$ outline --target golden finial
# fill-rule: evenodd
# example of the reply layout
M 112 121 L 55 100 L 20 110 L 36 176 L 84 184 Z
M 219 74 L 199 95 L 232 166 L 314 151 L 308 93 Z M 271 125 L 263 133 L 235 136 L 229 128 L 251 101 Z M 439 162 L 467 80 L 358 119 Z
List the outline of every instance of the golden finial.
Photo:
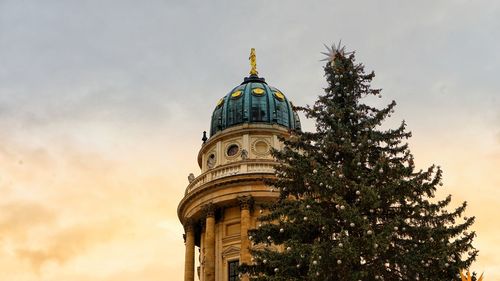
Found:
M 251 75 L 258 75 L 257 66 L 256 61 L 255 48 L 251 48 L 250 56 L 249 57 L 251 67 L 250 74 Z
M 460 271 L 461 280 L 464 281 L 472 281 L 472 279 L 470 271 L 467 271 L 466 275 L 462 273 L 464 272 Z M 478 281 L 482 281 L 483 279 L 483 274 L 481 274 L 480 279 L 479 277 Z

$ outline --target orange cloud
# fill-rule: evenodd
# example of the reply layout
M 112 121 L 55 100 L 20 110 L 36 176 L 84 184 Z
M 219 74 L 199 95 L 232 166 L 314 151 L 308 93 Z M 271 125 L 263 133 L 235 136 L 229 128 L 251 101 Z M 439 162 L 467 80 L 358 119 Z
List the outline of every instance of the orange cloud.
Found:
M 45 225 L 46 226 L 54 221 L 55 215 L 52 210 L 39 204 L 30 202 L 11 202 L 0 205 L 0 237 L 4 238 L 8 237 L 11 239 L 20 240 L 24 239 L 30 230 L 41 225 Z
M 18 257 L 29 260 L 35 273 L 39 273 L 42 266 L 46 263 L 52 261 L 62 264 L 69 260 L 82 254 L 91 247 L 108 241 L 115 237 L 118 232 L 126 225 L 124 220 L 108 220 L 91 224 L 73 226 L 63 229 L 49 237 L 41 246 L 35 247 L 25 247 L 17 249 L 16 253 Z

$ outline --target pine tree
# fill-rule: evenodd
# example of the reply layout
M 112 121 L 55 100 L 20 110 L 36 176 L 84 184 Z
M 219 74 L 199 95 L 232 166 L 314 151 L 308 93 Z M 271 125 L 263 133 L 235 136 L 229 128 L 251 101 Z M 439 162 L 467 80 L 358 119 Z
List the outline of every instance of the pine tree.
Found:
M 269 207 L 269 211 L 261 216 L 258 228 L 249 232 L 252 243 L 253 264 L 240 267 L 253 280 L 430 280 L 458 280 L 459 269 L 468 268 L 475 259 L 478 251 L 471 244 L 476 233 L 467 231 L 474 221 L 474 217 L 462 217 L 466 207 L 466 202 L 450 212 L 451 195 L 439 201 L 435 196 L 436 189 L 442 185 L 442 171 L 440 167 L 432 166 L 426 170 L 416 171 L 413 157 L 405 140 L 411 136 L 404 121 L 397 129 L 381 129 L 382 122 L 394 112 L 394 101 L 381 110 L 361 102 L 369 95 L 380 96 L 380 89 L 373 89 L 370 84 L 374 76 L 373 72 L 366 74 L 363 65 L 355 62 L 354 52 L 348 53 L 340 46 L 329 49 L 328 60 L 324 69 L 328 86 L 313 106 L 300 108 L 308 118 L 316 121 L 316 132 L 295 132 L 291 138 L 281 140 L 285 143 L 284 149 L 272 152 L 279 164 L 276 170 L 276 178 L 268 182 L 272 188 L 279 190 L 279 199 Z

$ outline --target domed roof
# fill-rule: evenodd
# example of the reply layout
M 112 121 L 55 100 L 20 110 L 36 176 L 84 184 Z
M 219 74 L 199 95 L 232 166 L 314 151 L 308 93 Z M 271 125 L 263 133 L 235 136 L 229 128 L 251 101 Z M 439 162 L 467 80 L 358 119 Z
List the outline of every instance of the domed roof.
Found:
M 276 124 L 286 127 L 293 130 L 301 130 L 300 121 L 290 102 L 281 91 L 274 87 L 268 85 L 263 78 L 257 76 L 256 71 L 249 76 L 245 78 L 243 83 L 233 89 L 226 95 L 219 100 L 215 109 L 212 115 L 210 135 L 211 136 L 230 127 L 244 123 L 253 123 Z

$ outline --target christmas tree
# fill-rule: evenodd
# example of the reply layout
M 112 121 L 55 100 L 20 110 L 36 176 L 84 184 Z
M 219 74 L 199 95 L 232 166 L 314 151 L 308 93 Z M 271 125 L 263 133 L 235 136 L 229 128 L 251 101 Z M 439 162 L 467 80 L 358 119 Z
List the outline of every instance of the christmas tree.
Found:
M 362 103 L 363 99 L 371 95 L 380 96 L 380 89 L 373 89 L 370 84 L 375 73 L 365 73 L 363 65 L 355 62 L 354 52 L 347 52 L 340 44 L 329 49 L 327 62 L 324 70 L 328 86 L 314 105 L 300 108 L 308 118 L 315 120 L 316 132 L 294 132 L 290 138 L 282 139 L 285 145 L 283 150 L 273 152 L 279 165 L 276 169 L 276 178 L 269 182 L 271 188 L 279 190 L 279 197 L 259 219 L 259 227 L 249 232 L 252 243 L 252 264 L 242 266 L 241 270 L 253 280 L 392 280 L 458 280 L 460 270 L 469 267 L 476 257 L 477 251 L 471 244 L 476 233 L 467 231 L 474 222 L 474 217 L 462 217 L 466 207 L 466 201 L 456 209 L 450 210 L 451 195 L 439 201 L 435 196 L 436 189 L 442 185 L 442 171 L 440 167 L 432 166 L 426 170 L 416 171 L 412 155 L 405 140 L 411 136 L 404 122 L 396 129 L 381 129 L 382 122 L 394 112 L 395 101 L 381 109 Z

